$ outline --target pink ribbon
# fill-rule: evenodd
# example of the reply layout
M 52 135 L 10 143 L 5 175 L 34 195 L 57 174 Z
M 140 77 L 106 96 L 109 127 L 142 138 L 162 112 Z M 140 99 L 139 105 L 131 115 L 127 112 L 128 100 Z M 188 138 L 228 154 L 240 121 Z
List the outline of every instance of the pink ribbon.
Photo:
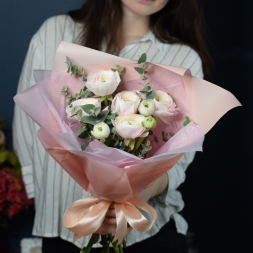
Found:
M 112 202 L 113 201 L 98 198 L 94 197 L 90 197 L 76 201 L 67 209 L 63 217 L 63 223 L 65 227 L 74 232 L 74 242 L 81 237 L 89 235 L 95 232 L 99 229 L 102 224 L 108 209 Z M 148 231 L 152 226 L 155 220 L 157 215 L 155 209 L 143 201 L 137 198 L 131 198 L 126 201 L 121 203 L 114 202 L 114 206 L 116 215 L 116 219 L 117 223 L 116 233 L 114 237 L 114 241 L 118 240 L 118 243 L 121 243 L 127 234 L 127 223 L 133 228 L 138 231 L 143 232 Z M 141 209 L 151 216 L 151 220 L 146 219 L 140 211 Z

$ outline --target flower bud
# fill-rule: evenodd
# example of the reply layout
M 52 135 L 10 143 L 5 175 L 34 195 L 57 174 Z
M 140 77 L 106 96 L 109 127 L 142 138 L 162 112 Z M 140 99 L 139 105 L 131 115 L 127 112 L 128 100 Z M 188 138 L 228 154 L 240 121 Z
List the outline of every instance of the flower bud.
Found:
M 141 102 L 138 108 L 139 113 L 144 116 L 149 116 L 153 114 L 155 110 L 155 102 L 152 100 L 145 100 Z
M 143 127 L 145 127 L 147 129 L 152 129 L 156 127 L 157 123 L 156 119 L 154 117 L 150 116 L 146 117 L 142 123 Z
M 95 125 L 94 124 L 93 131 L 91 131 L 92 135 L 97 139 L 104 139 L 108 137 L 110 133 L 110 130 L 109 126 L 105 123 L 103 122 L 101 122 L 99 123 Z

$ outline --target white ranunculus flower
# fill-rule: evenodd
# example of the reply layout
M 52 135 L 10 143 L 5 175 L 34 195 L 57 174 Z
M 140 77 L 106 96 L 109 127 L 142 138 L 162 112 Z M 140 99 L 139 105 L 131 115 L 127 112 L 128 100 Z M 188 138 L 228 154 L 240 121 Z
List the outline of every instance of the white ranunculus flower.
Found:
M 112 122 L 118 134 L 125 139 L 129 138 L 130 139 L 134 139 L 138 137 L 145 137 L 149 134 L 148 133 L 144 133 L 146 130 L 146 128 L 142 126 L 142 122 L 143 122 L 145 118 L 143 115 L 135 114 L 128 114 L 124 115 L 121 115 L 116 117 L 114 121 L 112 119 Z
M 114 97 L 114 98 L 111 105 L 111 111 L 112 113 L 116 113 L 118 115 L 134 113 L 136 113 L 140 102 L 140 98 L 136 92 L 134 91 L 123 91 L 119 93 Z
M 111 95 L 117 88 L 121 80 L 118 71 L 114 72 L 110 70 L 108 71 L 101 70 L 94 73 L 90 72 L 88 75 L 86 85 L 87 88 L 96 95 L 99 96 L 104 96 Z
M 152 100 L 143 100 L 140 104 L 138 108 L 139 113 L 144 116 L 149 116 L 153 114 L 155 110 L 155 102 Z
M 91 131 L 92 135 L 97 139 L 102 140 L 100 139 L 105 139 L 109 136 L 110 132 L 110 128 L 109 127 L 106 123 L 102 122 L 99 123 L 95 125 L 94 124 L 93 131 Z
M 100 109 L 96 111 L 96 115 L 100 113 L 101 109 L 101 104 L 99 100 L 100 99 L 94 98 L 85 98 L 87 99 L 82 99 L 76 100 L 71 103 L 71 105 L 66 107 L 66 112 L 68 115 L 70 117 L 78 112 L 78 117 L 77 116 L 73 116 L 72 118 L 78 120 L 78 118 L 82 118 L 84 116 L 88 116 L 88 115 L 81 107 L 81 106 L 89 104 L 95 105 L 95 107 L 99 107 Z
M 173 116 L 177 114 L 180 110 L 174 102 L 172 97 L 168 94 L 165 92 L 160 90 L 156 90 L 156 95 L 154 99 L 155 105 L 156 108 L 154 113 L 152 115 L 157 117 L 162 121 L 167 124 L 169 124 L 171 121 Z

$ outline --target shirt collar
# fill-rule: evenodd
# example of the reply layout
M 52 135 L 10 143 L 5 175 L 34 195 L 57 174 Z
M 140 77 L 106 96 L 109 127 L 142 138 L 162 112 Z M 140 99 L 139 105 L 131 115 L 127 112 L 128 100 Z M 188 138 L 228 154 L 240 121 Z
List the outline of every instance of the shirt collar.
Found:
M 149 31 L 147 34 L 137 41 L 145 42 L 146 41 L 152 41 L 152 42 L 154 45 L 155 46 L 161 51 L 163 50 L 163 43 L 157 39 L 152 31 Z

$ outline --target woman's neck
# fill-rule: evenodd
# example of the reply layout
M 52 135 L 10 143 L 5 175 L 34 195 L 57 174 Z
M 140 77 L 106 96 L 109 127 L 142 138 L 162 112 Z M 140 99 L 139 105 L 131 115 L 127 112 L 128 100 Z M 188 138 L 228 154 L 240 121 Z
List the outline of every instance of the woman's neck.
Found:
M 119 44 L 120 49 L 121 49 L 126 45 L 136 40 L 141 38 L 149 32 L 149 17 L 147 16 L 142 16 L 136 15 L 128 10 L 124 10 L 123 12 L 124 14 L 122 20 L 122 24 L 120 33 Z

